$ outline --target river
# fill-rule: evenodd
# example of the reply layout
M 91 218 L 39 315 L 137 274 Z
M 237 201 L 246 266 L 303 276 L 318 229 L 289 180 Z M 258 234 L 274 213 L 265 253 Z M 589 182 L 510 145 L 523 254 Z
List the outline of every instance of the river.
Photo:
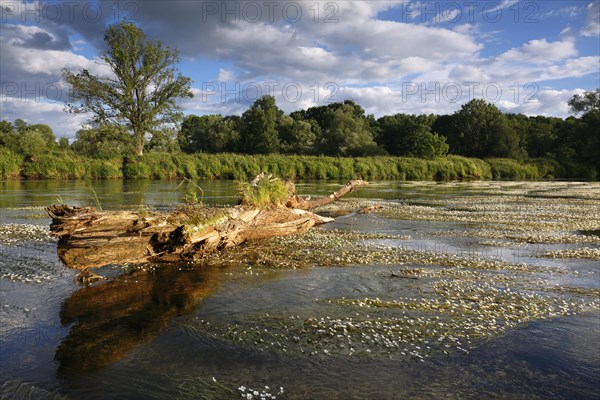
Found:
M 78 272 L 63 267 L 56 253 L 56 241 L 48 235 L 49 221 L 42 208 L 55 202 L 112 209 L 170 210 L 183 199 L 185 188 L 175 181 L 18 181 L 0 182 L 0 398 L 5 399 L 363 399 L 444 398 L 448 399 L 519 398 L 596 399 L 600 395 L 600 183 L 553 182 L 376 182 L 351 194 L 339 204 L 318 211 L 337 220 L 302 235 L 251 244 L 222 254 L 206 265 L 132 266 L 110 265 L 96 271 L 109 279 L 84 288 L 73 280 Z M 229 181 L 198 181 L 198 198 L 206 205 L 235 204 L 235 184 Z M 298 193 L 316 196 L 332 193 L 342 182 L 298 182 Z M 362 215 L 353 211 L 376 203 L 383 208 Z

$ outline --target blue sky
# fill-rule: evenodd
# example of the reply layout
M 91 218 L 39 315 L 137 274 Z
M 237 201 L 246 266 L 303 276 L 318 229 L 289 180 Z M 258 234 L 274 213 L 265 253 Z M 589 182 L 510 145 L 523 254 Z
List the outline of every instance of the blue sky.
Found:
M 102 32 L 110 24 L 128 16 L 152 37 L 181 50 L 180 72 L 193 79 L 194 99 L 180 102 L 186 113 L 241 114 L 259 95 L 272 94 L 285 112 L 352 98 L 376 116 L 397 113 L 453 113 L 472 98 L 484 98 L 505 111 L 537 115 L 568 116 L 567 100 L 574 94 L 600 87 L 600 2 L 596 0 L 566 1 L 387 1 L 292 1 L 288 0 L 250 1 L 58 1 L 22 2 L 1 0 L 0 54 L 2 119 L 22 118 L 32 123 L 44 122 L 53 127 L 57 136 L 73 137 L 77 129 L 86 122 L 87 116 L 64 114 L 62 100 L 68 89 L 61 79 L 61 68 L 76 70 L 84 68 L 98 74 L 111 74 L 98 57 L 103 48 Z

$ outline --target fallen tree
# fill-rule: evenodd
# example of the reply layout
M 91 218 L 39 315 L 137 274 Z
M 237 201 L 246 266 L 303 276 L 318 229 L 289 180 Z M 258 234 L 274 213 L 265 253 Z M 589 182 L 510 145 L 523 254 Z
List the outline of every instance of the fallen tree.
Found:
M 214 251 L 228 248 L 249 241 L 304 232 L 315 225 L 329 222 L 334 219 L 317 215 L 309 210 L 331 203 L 360 186 L 369 184 L 361 180 L 352 180 L 337 191 L 326 197 L 313 200 L 296 195 L 294 185 L 280 181 L 261 173 L 252 182 L 241 187 L 242 200 L 238 206 L 227 208 L 210 208 L 199 206 L 187 206 L 170 213 L 145 213 L 129 211 L 101 211 L 94 208 L 86 208 L 63 205 L 52 205 L 46 209 L 52 220 L 50 230 L 53 235 L 59 237 L 57 253 L 67 267 L 85 270 L 110 264 L 135 264 L 155 262 L 175 262 L 199 260 Z

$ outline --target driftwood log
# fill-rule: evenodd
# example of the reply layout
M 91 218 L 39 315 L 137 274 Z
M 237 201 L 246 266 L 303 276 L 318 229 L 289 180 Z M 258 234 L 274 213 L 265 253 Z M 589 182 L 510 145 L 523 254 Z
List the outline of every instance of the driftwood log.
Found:
M 214 251 L 238 245 L 247 241 L 293 234 L 306 231 L 315 225 L 326 223 L 334 220 L 314 214 L 308 210 L 331 203 L 360 186 L 369 184 L 361 180 L 352 180 L 334 193 L 326 197 L 312 200 L 297 196 L 293 190 L 285 205 L 272 205 L 262 208 L 242 204 L 232 208 L 210 208 L 200 207 L 168 213 L 145 213 L 129 211 L 100 211 L 93 208 L 85 208 L 54 204 L 46 209 L 52 220 L 50 230 L 53 235 L 59 237 L 58 254 L 67 267 L 85 270 L 110 264 L 136 264 L 154 262 L 195 261 Z

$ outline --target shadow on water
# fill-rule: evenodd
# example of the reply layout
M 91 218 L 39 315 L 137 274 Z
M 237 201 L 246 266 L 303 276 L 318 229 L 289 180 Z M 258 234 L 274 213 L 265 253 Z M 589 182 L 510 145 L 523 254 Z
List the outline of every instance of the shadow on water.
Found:
M 60 317 L 62 326 L 72 324 L 68 335 L 57 349 L 55 358 L 59 363 L 58 375 L 92 372 L 127 357 L 128 353 L 139 344 L 150 341 L 164 331 L 172 318 L 183 315 L 195 309 L 198 304 L 216 288 L 215 270 L 210 268 L 182 268 L 173 266 L 159 268 L 155 270 L 136 270 L 102 284 L 83 288 L 74 293 L 61 304 Z
M 585 236 L 593 236 L 600 237 L 600 229 L 597 229 L 593 230 L 581 230 L 576 232 L 578 233 Z

